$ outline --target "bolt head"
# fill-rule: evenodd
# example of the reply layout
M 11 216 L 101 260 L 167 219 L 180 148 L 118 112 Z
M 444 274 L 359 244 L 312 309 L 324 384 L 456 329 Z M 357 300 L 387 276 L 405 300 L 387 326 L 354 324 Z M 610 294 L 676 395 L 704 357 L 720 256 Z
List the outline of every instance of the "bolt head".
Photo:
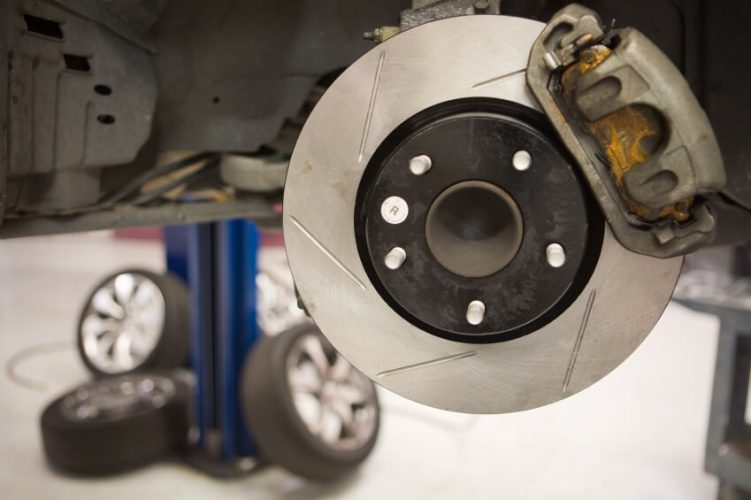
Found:
M 391 224 L 399 224 L 405 221 L 409 212 L 409 208 L 406 201 L 402 198 L 398 196 L 391 196 L 382 202 L 381 211 L 382 218 L 387 222 Z

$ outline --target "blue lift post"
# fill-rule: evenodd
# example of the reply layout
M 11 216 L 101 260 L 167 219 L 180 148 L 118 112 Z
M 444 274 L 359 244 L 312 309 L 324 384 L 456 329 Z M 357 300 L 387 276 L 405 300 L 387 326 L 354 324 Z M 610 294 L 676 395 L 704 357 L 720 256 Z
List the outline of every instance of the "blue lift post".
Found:
M 256 316 L 256 290 L 257 256 L 260 245 L 260 235 L 255 225 L 246 219 L 212 223 L 165 227 L 164 236 L 168 270 L 184 278 L 189 285 L 191 312 L 191 364 L 196 376 L 196 424 L 199 432 L 198 445 L 209 456 L 230 464 L 237 458 L 256 456 L 256 447 L 244 422 L 239 401 L 239 383 L 242 367 L 247 354 L 259 338 Z

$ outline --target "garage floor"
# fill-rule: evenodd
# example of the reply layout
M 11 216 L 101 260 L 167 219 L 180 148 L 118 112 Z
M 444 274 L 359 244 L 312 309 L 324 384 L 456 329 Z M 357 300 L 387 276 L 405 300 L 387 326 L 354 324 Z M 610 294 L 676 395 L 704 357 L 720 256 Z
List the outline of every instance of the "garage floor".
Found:
M 72 338 L 79 308 L 88 290 L 107 273 L 129 266 L 164 268 L 161 246 L 157 243 L 114 240 L 106 233 L 0 242 L 0 359 L 4 372 L 0 382 L 0 499 L 85 499 L 216 498 L 227 499 L 294 498 L 401 499 L 430 498 L 589 499 L 713 499 L 717 481 L 703 472 L 704 445 L 718 324 L 716 320 L 671 303 L 657 327 L 636 353 L 611 375 L 588 390 L 563 402 L 521 414 L 475 417 L 429 409 L 382 391 L 384 410 L 383 428 L 376 451 L 357 475 L 341 483 L 332 485 L 309 484 L 274 467 L 240 480 L 218 481 L 178 463 L 165 463 L 113 479 L 86 480 L 64 477 L 47 470 L 41 452 L 36 418 L 45 404 L 58 394 L 87 378 L 75 353 Z M 26 348 L 32 351 L 15 369 L 31 386 L 21 386 L 8 378 L 8 359 Z

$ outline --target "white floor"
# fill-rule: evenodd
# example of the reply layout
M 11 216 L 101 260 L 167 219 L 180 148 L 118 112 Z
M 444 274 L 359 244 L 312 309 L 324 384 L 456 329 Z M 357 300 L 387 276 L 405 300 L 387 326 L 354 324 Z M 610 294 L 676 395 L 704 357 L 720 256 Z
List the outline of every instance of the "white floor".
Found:
M 383 391 L 384 421 L 379 443 L 371 458 L 354 477 L 335 485 L 311 485 L 274 467 L 240 480 L 222 481 L 211 479 L 179 463 L 161 464 L 120 477 L 92 481 L 62 477 L 48 470 L 41 454 L 37 418 L 45 403 L 87 377 L 74 351 L 72 341 L 78 310 L 89 288 L 107 273 L 129 266 L 164 268 L 161 246 L 155 243 L 114 241 L 105 233 L 74 236 L 0 241 L 0 361 L 5 369 L 0 384 L 0 499 L 169 498 L 310 498 L 385 499 L 447 498 L 688 500 L 715 498 L 716 480 L 703 472 L 704 445 L 718 324 L 715 319 L 671 304 L 650 337 L 619 369 L 588 390 L 558 404 L 519 414 L 477 417 L 432 410 Z M 8 378 L 8 359 L 31 347 L 31 355 L 15 367 L 23 385 Z

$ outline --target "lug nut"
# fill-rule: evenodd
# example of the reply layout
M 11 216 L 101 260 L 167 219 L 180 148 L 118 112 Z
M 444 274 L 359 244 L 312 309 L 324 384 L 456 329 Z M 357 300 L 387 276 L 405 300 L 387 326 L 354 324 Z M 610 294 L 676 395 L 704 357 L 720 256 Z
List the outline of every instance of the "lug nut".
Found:
M 398 196 L 390 196 L 382 203 L 381 210 L 381 215 L 385 221 L 391 224 L 400 224 L 407 218 L 409 210 L 407 203 L 404 199 Z
M 519 171 L 524 171 L 528 169 L 531 165 L 531 157 L 530 153 L 524 150 L 520 150 L 515 152 L 512 159 L 512 163 L 514 168 Z
M 560 244 L 556 243 L 552 243 L 547 246 L 546 251 L 546 256 L 548 264 L 552 267 L 557 268 L 563 266 L 566 260 L 566 257 L 564 249 Z
M 384 263 L 386 267 L 392 270 L 399 269 L 405 261 L 407 256 L 406 252 L 403 248 L 399 247 L 394 247 L 388 252 L 384 258 Z
M 426 173 L 431 169 L 432 165 L 432 161 L 430 157 L 426 155 L 420 155 L 412 158 L 409 162 L 409 168 L 412 173 L 413 174 L 418 176 Z
M 466 318 L 468 323 L 472 325 L 477 325 L 481 324 L 484 318 L 485 310 L 486 309 L 484 303 L 478 300 L 473 300 L 468 306 L 466 314 Z

